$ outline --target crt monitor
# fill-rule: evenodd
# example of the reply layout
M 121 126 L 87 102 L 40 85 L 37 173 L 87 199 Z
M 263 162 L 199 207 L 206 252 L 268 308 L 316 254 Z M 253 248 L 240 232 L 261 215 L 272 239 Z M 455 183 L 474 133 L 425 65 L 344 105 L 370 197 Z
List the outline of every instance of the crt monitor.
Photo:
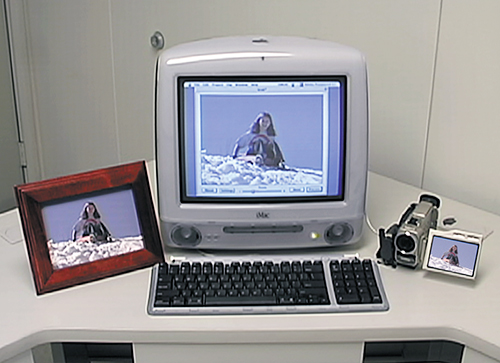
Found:
M 157 66 L 156 113 L 156 148 L 159 218 L 163 241 L 167 246 L 202 249 L 267 249 L 333 247 L 354 243 L 360 239 L 364 225 L 368 147 L 368 97 L 366 65 L 363 55 L 357 50 L 331 42 L 291 37 L 230 37 L 198 41 L 173 47 L 160 54 Z

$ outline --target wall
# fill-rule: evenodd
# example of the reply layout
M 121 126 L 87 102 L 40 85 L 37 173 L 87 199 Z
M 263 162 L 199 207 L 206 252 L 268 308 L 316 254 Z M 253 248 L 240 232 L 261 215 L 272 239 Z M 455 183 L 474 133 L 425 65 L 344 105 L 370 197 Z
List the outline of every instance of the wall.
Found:
M 14 105 L 14 100 L 10 67 L 8 40 L 6 29 L 4 10 L 0 3 L 0 131 L 0 212 L 14 208 L 16 204 L 14 196 L 13 184 L 22 184 L 23 180 L 18 142 L 19 141 Z
M 500 23 L 497 18 L 500 13 L 500 2 L 494 0 L 468 1 L 444 1 L 436 68 L 436 73 L 428 142 L 428 149 L 424 180 L 424 187 L 496 213 L 500 213 L 500 198 L 498 156 L 500 152 L 500 42 L 498 38 L 500 34 Z
M 500 72 L 494 59 L 498 26 L 493 20 L 498 7 L 495 0 L 462 1 L 450 0 L 380 0 L 375 2 L 368 0 L 254 0 L 211 1 L 151 0 L 144 1 L 124 0 L 93 1 L 89 0 L 7 0 L 12 25 L 18 99 L 24 133 L 32 142 L 27 149 L 29 178 L 36 180 L 138 159 L 152 159 L 154 154 L 153 126 L 154 66 L 157 54 L 149 43 L 150 36 L 158 29 L 165 35 L 167 47 L 192 40 L 217 36 L 252 34 L 292 35 L 321 38 L 351 45 L 360 49 L 366 54 L 369 67 L 371 100 L 370 170 L 499 213 L 500 201 L 489 196 L 495 193 L 496 171 L 488 166 L 480 166 L 479 160 L 494 162 L 493 157 L 500 148 L 495 141 L 495 96 L 483 96 L 484 90 L 494 92 Z M 477 179 L 460 171 L 469 168 L 484 180 Z M 470 88 L 456 88 L 458 79 L 466 80 Z M 448 152 L 456 139 L 460 145 L 451 157 Z M 448 129 L 463 130 L 448 135 Z

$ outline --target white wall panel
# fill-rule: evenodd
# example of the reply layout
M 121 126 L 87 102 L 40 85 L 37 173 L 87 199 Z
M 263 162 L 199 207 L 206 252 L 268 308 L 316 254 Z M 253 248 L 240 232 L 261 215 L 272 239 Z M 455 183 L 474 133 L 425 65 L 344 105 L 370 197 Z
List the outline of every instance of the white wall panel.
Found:
M 291 35 L 320 38 L 351 45 L 360 49 L 367 55 L 370 75 L 371 95 L 371 133 L 370 166 L 373 171 L 416 185 L 421 183 L 436 40 L 440 2 L 435 0 L 419 1 L 383 0 L 375 2 L 366 0 L 317 0 L 307 1 L 275 0 L 271 1 L 219 0 L 166 1 L 158 0 L 141 1 L 127 0 L 111 0 L 111 10 L 118 118 L 129 126 L 125 129 L 120 129 L 120 140 L 128 140 L 127 144 L 137 138 L 143 143 L 148 143 L 151 132 L 150 122 L 153 118 L 153 70 L 156 54 L 149 45 L 149 37 L 158 29 L 165 35 L 167 47 L 177 44 L 202 38 L 233 35 Z M 134 156 L 134 150 L 122 146 L 121 151 L 125 159 Z M 144 148 L 134 143 L 134 148 Z
M 26 107 L 21 107 L 21 117 L 34 150 L 28 150 L 28 160 L 40 160 L 41 177 L 50 177 L 136 159 L 154 158 L 154 69 L 157 53 L 149 44 L 149 38 L 158 29 L 165 35 L 167 47 L 187 41 L 218 36 L 252 34 L 291 35 L 319 38 L 351 45 L 360 49 L 366 54 L 370 73 L 371 101 L 371 124 L 370 169 L 377 172 L 416 185 L 421 184 L 440 7 L 440 0 L 407 1 L 403 0 L 314 0 L 305 2 L 297 0 L 213 1 L 149 0 L 145 1 L 125 0 L 94 1 L 88 0 L 10 0 L 15 14 L 23 13 L 25 24 L 18 24 L 14 18 L 13 29 L 25 29 L 24 41 L 16 33 L 15 54 L 27 54 L 28 60 L 17 59 L 16 77 L 30 82 L 30 88 L 20 83 L 18 95 Z M 37 168 L 32 161 L 28 168 Z
M 23 60 L 16 71 L 20 73 L 31 72 L 31 94 L 20 94 L 19 97 L 32 97 L 34 110 L 32 114 L 21 112 L 22 116 L 31 117 L 37 131 L 36 139 L 26 142 L 40 142 L 38 151 L 41 164 L 41 178 L 47 178 L 119 163 L 119 154 L 117 128 L 115 113 L 112 54 L 110 44 L 111 40 L 108 3 L 104 1 L 58 0 L 40 0 L 24 2 L 25 30 L 25 44 L 15 43 L 15 47 L 28 47 L 29 60 Z M 20 7 L 21 2 L 11 2 L 12 7 Z
M 429 142 L 424 182 L 424 187 L 446 196 L 477 206 L 496 213 L 500 213 L 500 170 L 498 163 L 500 152 L 500 20 L 500 2 L 494 0 L 458 1 L 444 0 L 436 73 L 434 97 L 430 127 Z

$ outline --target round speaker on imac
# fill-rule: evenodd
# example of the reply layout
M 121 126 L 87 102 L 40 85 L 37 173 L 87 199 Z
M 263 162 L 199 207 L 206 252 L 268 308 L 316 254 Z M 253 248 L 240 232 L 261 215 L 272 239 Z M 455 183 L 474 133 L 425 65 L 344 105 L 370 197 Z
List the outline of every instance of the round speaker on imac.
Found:
M 172 228 L 171 235 L 172 241 L 176 244 L 181 247 L 193 247 L 197 245 L 201 242 L 202 238 L 200 231 L 196 228 L 192 226 L 179 225 Z
M 352 239 L 354 232 L 352 227 L 350 224 L 342 222 L 343 223 L 335 223 L 325 230 L 324 238 L 327 243 L 332 245 L 337 244 L 342 244 L 348 242 Z

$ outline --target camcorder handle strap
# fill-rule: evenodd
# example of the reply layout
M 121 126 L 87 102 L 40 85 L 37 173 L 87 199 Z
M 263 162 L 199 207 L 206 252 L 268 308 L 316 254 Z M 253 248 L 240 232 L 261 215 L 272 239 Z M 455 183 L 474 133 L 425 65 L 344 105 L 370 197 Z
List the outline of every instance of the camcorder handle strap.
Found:
M 396 268 L 397 264 L 395 258 L 395 250 L 394 237 L 397 232 L 399 228 L 399 224 L 394 224 L 386 231 L 382 228 L 379 229 L 379 249 L 376 254 L 377 259 L 385 265 L 389 265 Z

